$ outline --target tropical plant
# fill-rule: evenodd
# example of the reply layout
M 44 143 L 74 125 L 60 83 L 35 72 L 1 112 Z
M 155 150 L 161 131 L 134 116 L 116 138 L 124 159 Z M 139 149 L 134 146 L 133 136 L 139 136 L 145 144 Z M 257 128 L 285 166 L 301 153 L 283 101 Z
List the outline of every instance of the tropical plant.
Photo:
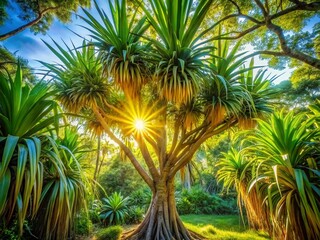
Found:
M 100 230 L 97 234 L 97 239 L 100 240 L 119 240 L 121 234 L 123 230 L 124 229 L 120 226 L 113 226 Z
M 15 213 L 17 216 L 20 234 L 22 234 L 23 223 L 27 215 L 34 217 L 39 207 L 43 182 L 43 163 L 40 159 L 42 154 L 41 150 L 41 140 L 38 134 L 47 130 L 47 127 L 56 122 L 58 116 L 53 114 L 56 104 L 52 99 L 53 91 L 45 83 L 41 82 L 37 84 L 32 88 L 22 82 L 22 75 L 20 67 L 18 66 L 15 78 L 7 77 L 0 72 L 0 153 L 1 157 L 0 166 L 0 187 L 1 191 L 0 202 L 0 216 L 7 224 Z
M 65 138 L 61 140 L 55 140 L 49 137 L 44 142 L 43 151 L 44 157 L 51 161 L 46 163 L 44 170 L 44 178 L 43 189 L 41 193 L 40 206 L 35 221 L 36 225 L 41 225 L 42 227 L 36 229 L 37 235 L 47 239 L 66 239 L 73 228 L 76 215 L 82 208 L 86 208 L 85 196 L 88 190 L 86 178 L 79 163 L 77 158 L 75 157 L 76 153 L 67 148 L 66 146 L 72 146 L 73 142 L 66 142 L 71 141 L 75 139 L 65 136 Z M 65 145 L 58 144 L 60 142 L 64 143 Z M 73 150 L 78 149 L 75 145 Z
M 145 209 L 144 209 L 141 207 L 137 206 L 133 206 L 133 207 L 128 208 L 128 210 L 127 214 L 125 218 L 125 223 L 128 224 L 136 224 L 140 223 L 143 219 L 145 213 Z
M 54 91 L 42 81 L 31 87 L 23 83 L 20 66 L 14 79 L 0 75 L 0 121 L 1 125 L 0 134 L 0 153 L 1 157 L 0 168 L 0 188 L 2 193 L 0 199 L 0 216 L 7 225 L 13 217 L 18 221 L 20 237 L 23 232 L 23 225 L 27 215 L 34 226 L 37 222 L 41 222 L 35 230 L 39 236 L 49 239 L 55 238 L 66 239 L 70 232 L 71 224 L 76 213 L 83 204 L 84 196 L 84 181 L 79 163 L 72 151 L 76 151 L 76 139 L 69 135 L 61 141 L 65 146 L 60 145 L 56 139 L 48 134 L 54 124 L 58 130 L 58 121 L 60 114 L 57 114 L 57 104 L 53 99 Z
M 127 200 L 129 199 L 122 197 L 121 193 L 115 192 L 113 194 L 106 198 L 102 198 L 102 205 L 101 209 L 100 218 L 106 225 L 117 225 L 123 223 L 125 219 L 125 217 L 127 213 Z
M 160 96 L 170 101 L 177 103 L 188 103 L 200 91 L 200 81 L 204 78 L 206 69 L 205 61 L 213 46 L 206 45 L 200 41 L 203 34 L 199 31 L 201 25 L 212 2 L 211 0 L 207 1 L 199 1 L 194 9 L 192 0 L 182 1 L 176 0 L 171 3 L 164 0 L 159 1 L 149 0 L 146 5 L 141 5 L 142 8 L 159 39 L 150 39 L 152 46 L 156 49 L 151 53 L 151 58 L 156 64 L 155 76 L 160 92 Z
M 254 59 L 252 58 L 249 66 L 249 70 L 241 72 L 239 81 L 244 88 L 249 92 L 250 92 L 252 104 L 248 104 L 244 107 L 239 115 L 239 127 L 243 129 L 250 129 L 256 127 L 256 119 L 266 117 L 266 114 L 269 114 L 273 111 L 272 106 L 272 102 L 266 103 L 264 99 L 267 97 L 271 98 L 276 96 L 280 93 L 273 87 L 271 87 L 272 82 L 278 77 L 274 76 L 272 77 L 268 76 L 265 76 L 267 70 L 259 70 L 255 75 L 253 71 L 254 67 Z
M 242 219 L 243 224 L 245 225 L 243 206 L 245 207 L 247 217 L 250 227 L 257 229 L 261 229 L 266 230 L 270 232 L 269 219 L 268 212 L 263 206 L 263 197 L 260 192 L 258 188 L 253 188 L 248 193 L 248 189 L 251 181 L 254 177 L 255 165 L 244 152 L 244 150 L 240 151 L 233 148 L 231 148 L 228 152 L 223 154 L 223 157 L 216 166 L 219 168 L 217 175 L 218 181 L 223 181 L 224 188 L 229 189 L 235 188 L 238 195 L 237 198 L 237 202 L 240 212 Z
M 100 9 L 95 0 L 94 2 L 101 22 L 97 20 L 94 16 L 84 9 L 85 16 L 87 17 L 82 19 L 91 27 L 85 27 L 91 33 L 91 37 L 95 40 L 94 44 L 99 47 L 99 53 L 101 56 L 105 71 L 110 76 L 112 76 L 117 85 L 127 94 L 131 97 L 134 97 L 139 94 L 141 87 L 145 84 L 149 77 L 147 60 L 144 54 L 146 50 L 146 45 L 139 42 L 140 37 L 142 36 L 149 26 L 145 16 L 137 20 L 138 11 L 136 9 L 130 18 L 127 14 L 127 0 L 116 0 L 114 1 L 108 0 L 108 5 L 111 11 L 111 15 L 106 14 L 103 10 Z
M 218 76 L 210 67 L 210 60 L 213 47 L 211 40 L 207 41 L 205 28 L 202 24 L 211 6 L 212 1 L 174 0 L 152 0 L 139 2 L 139 11 L 135 14 L 144 14 L 150 26 L 147 31 L 143 32 L 143 36 L 137 35 L 136 43 L 140 46 L 149 45 L 147 49 L 143 47 L 137 54 L 142 54 L 139 58 L 149 60 L 147 65 L 140 64 L 141 73 L 146 74 L 146 78 L 140 86 L 139 93 L 135 95 L 128 92 L 134 89 L 130 82 L 121 80 L 122 73 L 131 75 L 133 71 L 123 70 L 123 57 L 112 58 L 111 54 L 114 49 L 121 49 L 127 55 L 126 46 L 119 48 L 118 44 L 122 38 L 128 40 L 125 36 L 126 29 L 119 26 L 127 21 L 119 22 L 120 14 L 124 20 L 125 13 L 129 19 L 125 0 L 109 3 L 112 9 L 110 16 L 97 7 L 101 19 L 97 20 L 91 15 L 86 13 L 86 22 L 93 38 L 96 39 L 93 43 L 100 54 L 102 65 L 112 59 L 116 62 L 105 66 L 114 66 L 107 71 L 110 90 L 103 101 L 92 87 L 92 94 L 87 96 L 71 86 L 67 92 L 76 98 L 80 93 L 82 99 L 79 105 L 73 107 L 85 115 L 93 113 L 107 135 L 118 145 L 151 190 L 152 196 L 150 206 L 142 223 L 133 231 L 123 237 L 130 239 L 159 239 L 164 238 L 189 239 L 198 238 L 197 234 L 187 231 L 179 217 L 176 207 L 174 180 L 176 173 L 188 164 L 202 143 L 211 137 L 237 125 L 239 120 L 239 113 L 254 104 L 251 92 L 240 82 L 240 78 L 235 78 L 230 82 L 222 76 Z M 219 94 L 225 93 L 224 102 L 228 109 L 221 116 L 218 122 L 207 114 L 208 105 L 212 104 L 215 97 L 215 88 L 204 97 L 208 81 L 212 86 L 216 83 L 225 88 Z M 66 64 L 55 71 L 53 75 L 57 82 L 70 82 L 70 86 L 74 80 L 70 80 L 66 77 L 73 71 L 78 72 L 73 66 Z M 79 60 L 55 44 L 53 51 L 59 58 L 65 59 L 66 54 L 72 58 L 72 62 Z M 95 75 L 95 82 L 106 82 L 103 73 Z M 46 66 L 51 70 L 56 65 L 48 64 Z M 269 100 L 268 96 L 264 96 L 265 105 Z M 76 87 L 83 88 L 81 80 Z M 81 54 L 82 49 L 72 50 Z M 106 51 L 101 47 L 105 46 L 110 50 Z M 97 96 L 98 100 L 94 100 L 90 97 Z M 242 72 L 237 67 L 233 71 Z M 88 59 L 81 58 L 84 64 Z M 114 100 L 107 99 L 111 95 Z M 82 102 L 88 103 L 83 107 Z M 89 111 L 82 111 L 85 107 Z M 103 30 L 104 25 L 108 30 Z M 137 143 L 132 145 L 133 140 Z M 255 109 L 253 105 L 250 109 Z
M 95 50 L 91 43 L 83 41 L 81 50 L 74 47 L 73 51 L 65 44 L 68 50 L 69 51 L 64 50 L 60 45 L 53 41 L 58 50 L 55 49 L 47 43 L 45 43 L 52 52 L 57 55 L 63 64 L 49 64 L 42 62 L 40 62 L 50 70 L 50 75 L 54 75 L 56 81 L 55 87 L 57 91 L 57 96 L 65 108 L 69 111 L 78 113 L 82 109 L 91 107 L 99 102 L 105 101 L 109 95 L 109 91 L 107 78 L 103 74 L 103 67 L 99 59 L 95 54 Z
M 312 114 L 311 113 L 310 118 L 311 124 L 312 124 L 316 125 L 314 126 L 318 128 L 320 127 L 320 100 L 317 100 L 314 104 L 310 105 L 309 108 L 310 109 Z
M 275 235 L 282 236 L 287 239 L 316 239 L 320 232 L 320 196 L 319 191 L 320 187 L 319 178 L 319 150 L 318 145 L 320 133 L 318 128 L 311 128 L 311 122 L 304 120 L 305 114 L 294 115 L 293 111 L 286 115 L 282 112 L 273 114 L 269 121 L 259 121 L 259 127 L 255 134 L 250 135 L 250 140 L 254 142 L 254 147 L 250 147 L 250 151 L 260 163 L 257 169 L 257 175 L 254 179 L 249 190 L 257 186 L 263 193 L 265 198 L 264 202 L 269 209 Z
M 215 48 L 209 60 L 210 69 L 213 74 L 211 78 L 204 82 L 204 88 L 201 95 L 205 105 L 205 110 L 207 115 L 210 120 L 212 125 L 216 125 L 222 122 L 227 115 L 238 115 L 241 111 L 243 107 L 243 103 L 251 103 L 251 96 L 245 90 L 238 80 L 241 78 L 241 74 L 254 68 L 253 66 L 246 68 L 241 68 L 244 63 L 250 56 L 245 53 L 239 53 L 240 42 L 231 48 L 230 41 L 218 39 L 220 40 L 215 41 Z

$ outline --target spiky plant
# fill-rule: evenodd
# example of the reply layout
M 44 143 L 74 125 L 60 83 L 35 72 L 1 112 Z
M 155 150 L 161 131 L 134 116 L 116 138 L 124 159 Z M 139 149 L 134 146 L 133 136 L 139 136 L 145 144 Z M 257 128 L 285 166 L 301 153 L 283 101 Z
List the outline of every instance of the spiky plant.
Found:
M 51 73 L 49 74 L 55 76 L 57 95 L 58 99 L 62 102 L 64 107 L 69 111 L 78 113 L 82 108 L 89 108 L 105 101 L 109 95 L 109 86 L 107 77 L 103 73 L 103 67 L 99 58 L 97 58 L 94 47 L 91 43 L 83 41 L 81 48 L 70 49 L 65 43 L 66 51 L 57 43 L 53 41 L 55 47 L 52 46 L 45 42 L 49 49 L 58 57 L 62 64 L 49 64 L 44 62 L 40 62 L 49 69 Z
M 100 219 L 107 225 L 115 225 L 123 223 L 128 210 L 127 205 L 127 200 L 129 199 L 122 197 L 121 193 L 115 192 L 113 194 L 106 198 L 102 198 L 102 207 L 100 215 Z
M 255 75 L 253 71 L 254 67 L 254 59 L 252 58 L 249 66 L 249 70 L 245 71 L 240 74 L 240 82 L 244 89 L 246 89 L 250 94 L 252 103 L 245 104 L 239 116 L 239 127 L 242 129 L 250 129 L 256 127 L 256 119 L 262 118 L 267 114 L 272 112 L 272 103 L 266 103 L 264 99 L 266 98 L 272 98 L 278 94 L 275 88 L 269 87 L 276 78 L 275 76 L 271 77 L 266 75 L 267 70 L 259 70 Z
M 213 43 L 215 47 L 212 53 L 212 57 L 210 61 L 210 67 L 214 74 L 222 77 L 229 82 L 233 82 L 238 80 L 241 74 L 248 71 L 259 67 L 251 65 L 247 68 L 243 68 L 243 64 L 252 56 L 244 52 L 239 52 L 241 45 L 241 41 L 238 41 L 235 45 L 231 46 L 231 41 L 219 39 Z M 221 29 L 219 32 L 221 33 Z
M 13 216 L 18 220 L 19 234 L 23 235 L 23 224 L 27 216 L 34 223 L 38 222 L 41 214 L 43 217 L 35 230 L 45 239 L 66 239 L 70 231 L 70 221 L 79 208 L 80 202 L 84 199 L 83 180 L 76 174 L 81 174 L 81 169 L 73 170 L 79 167 L 71 151 L 75 149 L 75 140 L 73 137 L 68 146 L 58 147 L 56 142 L 48 133 L 54 124 L 58 125 L 59 115 L 56 110 L 56 103 L 53 99 L 54 91 L 43 82 L 38 83 L 32 87 L 22 82 L 20 66 L 14 79 L 0 75 L 0 121 L 1 125 L 0 136 L 0 153 L 1 157 L 0 166 L 0 215 L 5 224 L 9 224 Z
M 219 169 L 217 172 L 217 177 L 218 181 L 222 181 L 224 188 L 229 189 L 235 188 L 238 195 L 237 198 L 237 203 L 239 207 L 241 216 L 244 224 L 245 224 L 243 206 L 244 206 L 246 215 L 249 223 L 250 227 L 257 230 L 262 229 L 270 232 L 269 217 L 268 212 L 265 206 L 263 206 L 263 197 L 260 192 L 258 188 L 252 188 L 249 192 L 248 190 L 252 179 L 254 178 L 255 166 L 254 162 L 250 161 L 249 156 L 245 152 L 246 149 L 239 151 L 232 147 L 227 153 L 223 153 L 223 157 L 217 165 Z
M 149 68 L 145 54 L 147 46 L 139 41 L 144 32 L 148 29 L 149 25 L 144 16 L 137 20 L 139 14 L 137 8 L 132 15 L 128 17 L 127 10 L 127 0 L 116 0 L 114 1 L 108 0 L 108 5 L 110 8 L 111 14 L 106 14 L 98 5 L 95 1 L 94 1 L 98 16 L 101 21 L 99 21 L 91 14 L 87 10 L 83 9 L 86 16 L 82 19 L 91 27 L 84 27 L 91 33 L 91 37 L 95 40 L 94 45 L 98 47 L 100 53 L 104 68 L 108 74 L 108 76 L 112 76 L 117 85 L 128 95 L 131 97 L 138 95 L 142 87 L 150 78 Z
M 152 27 L 157 34 L 158 40 L 150 39 L 152 44 L 155 49 L 152 53 L 151 57 L 156 64 L 155 80 L 158 84 L 160 95 L 164 98 L 178 104 L 186 103 L 196 96 L 200 88 L 200 83 L 206 75 L 204 73 L 206 57 L 212 48 L 201 43 L 199 43 L 201 34 L 199 29 L 212 2 L 211 0 L 200 0 L 195 7 L 192 0 L 180 1 L 182 0 L 173 0 L 173 2 L 166 0 L 148 0 L 146 5 L 141 5 Z
M 53 91 L 45 83 L 41 82 L 32 87 L 22 82 L 22 73 L 19 65 L 14 79 L 0 73 L 0 157 L 0 216 L 5 223 L 9 223 L 13 215 L 17 214 L 20 236 L 22 233 L 23 227 L 23 223 L 27 215 L 34 217 L 39 207 L 43 182 L 43 164 L 40 159 L 41 155 L 41 140 L 39 137 L 40 133 L 46 131 L 48 127 L 57 121 L 58 116 L 53 114 L 57 104 L 52 100 Z
M 190 130 L 196 127 L 196 126 L 200 121 L 203 115 L 203 107 L 201 101 L 199 101 L 199 99 L 194 98 L 188 102 L 183 104 L 179 107 L 177 107 L 174 105 L 170 108 L 171 112 L 171 115 L 175 116 L 182 125 L 183 125 L 185 129 Z
M 270 213 L 275 235 L 283 237 L 287 239 L 316 239 L 320 232 L 320 197 L 319 192 L 320 186 L 319 177 L 319 161 L 316 160 L 317 144 L 320 134 L 319 129 L 310 128 L 310 122 L 304 120 L 304 114 L 299 114 L 294 116 L 294 112 L 285 115 L 282 111 L 281 113 L 274 113 L 269 121 L 259 121 L 259 127 L 255 134 L 250 136 L 250 140 L 255 142 L 251 149 L 260 163 L 256 177 L 253 181 L 252 186 L 258 186 L 265 194 L 265 203 L 270 209 Z
M 223 154 L 223 158 L 221 160 L 217 165 L 219 169 L 217 172 L 217 177 L 218 181 L 222 181 L 223 185 L 226 189 L 235 188 L 238 194 L 237 202 L 240 210 L 240 213 L 244 223 L 243 213 L 242 206 L 245 200 L 247 193 L 246 189 L 248 184 L 251 179 L 251 169 L 252 167 L 250 163 L 247 158 L 242 155 L 242 153 L 232 148 L 228 152 Z
M 212 125 L 217 125 L 222 122 L 227 117 L 231 115 L 238 116 L 242 110 L 243 106 L 252 102 L 250 93 L 248 92 L 240 82 L 241 74 L 249 71 L 256 67 L 252 66 L 245 68 L 242 67 L 245 62 L 250 56 L 245 53 L 247 52 L 240 52 L 239 50 L 241 42 L 239 42 L 233 46 L 230 45 L 230 41 L 218 39 L 220 40 L 215 41 L 215 47 L 212 52 L 209 62 L 210 72 L 212 73 L 209 78 L 205 81 L 201 96 L 205 103 L 205 111 Z
M 44 143 L 42 158 L 46 159 L 44 171 L 43 189 L 41 193 L 40 205 L 34 223 L 35 225 L 40 226 L 35 229 L 35 232 L 39 237 L 47 239 L 66 239 L 72 234 L 73 224 L 76 215 L 80 210 L 80 209 L 85 207 L 86 185 L 86 179 L 77 158 L 77 143 L 74 142 L 74 137 L 65 136 L 61 141 L 56 141 L 51 137 L 47 137 L 43 139 Z M 67 146 L 73 147 L 70 150 Z M 60 144 L 64 142 L 64 146 Z
M 310 105 L 309 108 L 310 109 L 312 114 L 310 116 L 310 120 L 315 126 L 315 127 L 319 128 L 320 126 L 320 100 L 317 100 L 314 104 Z

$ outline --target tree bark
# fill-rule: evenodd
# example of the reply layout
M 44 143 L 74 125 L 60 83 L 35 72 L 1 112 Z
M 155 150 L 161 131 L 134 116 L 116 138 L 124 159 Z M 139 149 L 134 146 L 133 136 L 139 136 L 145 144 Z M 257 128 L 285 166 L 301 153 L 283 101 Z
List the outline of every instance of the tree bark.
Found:
M 94 174 L 94 180 L 97 180 L 98 171 L 99 167 L 100 158 L 101 142 L 101 135 L 98 135 L 97 150 L 96 162 Z
M 174 191 L 174 185 L 173 180 L 163 178 L 156 183 L 155 184 L 152 200 L 146 215 L 142 223 L 134 230 L 123 235 L 122 239 L 135 240 L 173 240 L 171 239 L 180 240 L 186 240 L 203 239 L 202 237 L 194 233 L 187 230 L 183 224 L 177 212 Z

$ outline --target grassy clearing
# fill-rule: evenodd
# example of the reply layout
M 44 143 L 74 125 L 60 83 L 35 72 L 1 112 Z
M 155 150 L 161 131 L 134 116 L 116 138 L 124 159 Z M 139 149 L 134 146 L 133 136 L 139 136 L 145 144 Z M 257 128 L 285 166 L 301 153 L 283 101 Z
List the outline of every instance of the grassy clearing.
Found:
M 263 240 L 270 239 L 266 233 L 249 230 L 242 225 L 239 224 L 239 216 L 235 215 L 182 215 L 181 218 L 188 229 L 189 229 L 205 237 L 209 240 Z M 89 236 L 79 236 L 75 239 L 80 240 L 97 240 L 96 234 L 100 231 L 100 227 Z M 139 225 L 123 225 L 123 233 L 133 229 Z
M 242 225 L 240 225 L 239 216 L 233 215 L 225 215 L 221 216 L 213 215 L 182 215 L 181 218 L 185 224 L 187 228 L 193 231 L 202 235 L 208 239 L 220 240 L 263 240 L 270 239 L 266 233 L 248 230 Z

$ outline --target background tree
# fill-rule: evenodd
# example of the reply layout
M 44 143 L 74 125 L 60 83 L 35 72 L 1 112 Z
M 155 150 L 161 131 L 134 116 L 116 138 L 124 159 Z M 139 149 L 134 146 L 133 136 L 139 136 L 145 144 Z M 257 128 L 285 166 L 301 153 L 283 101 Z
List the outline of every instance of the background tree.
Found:
M 275 112 L 267 121 L 259 120 L 258 129 L 241 133 L 247 137 L 238 146 L 242 149 L 239 151 L 231 149 L 219 163 L 218 178 L 223 181 L 224 185 L 234 187 L 238 193 L 238 197 L 243 199 L 249 222 L 257 224 L 259 228 L 267 230 L 271 236 L 284 239 L 312 239 L 319 235 L 320 224 L 319 220 L 319 177 L 319 130 L 318 126 L 319 116 L 319 102 L 310 107 L 307 117 L 305 113 L 296 113 L 292 111 L 286 114 L 282 112 Z
M 261 116 L 265 113 L 271 111 L 268 100 L 272 95 L 270 88 L 270 82 L 263 77 L 263 72 L 254 77 L 251 72 L 253 65 L 248 68 L 241 68 L 242 63 L 249 57 L 243 57 L 239 60 L 239 54 L 235 54 L 238 48 L 221 47 L 229 45 L 221 41 L 217 42 L 217 51 L 211 41 L 205 41 L 207 31 L 203 32 L 201 26 L 213 1 L 204 0 L 195 2 L 191 0 L 157 1 L 150 0 L 138 6 L 146 16 L 139 16 L 140 20 L 135 19 L 137 12 L 127 12 L 126 0 L 107 1 L 112 14 L 107 14 L 96 5 L 99 20 L 86 11 L 84 19 L 94 41 L 93 45 L 98 49 L 98 56 L 91 51 L 92 47 L 88 43 L 84 43 L 82 48 L 64 49 L 56 43 L 47 46 L 60 58 L 62 65 L 43 63 L 50 69 L 59 93 L 58 96 L 67 110 L 84 113 L 84 109 L 92 112 L 99 121 L 105 132 L 120 147 L 152 192 L 152 200 L 145 218 L 138 228 L 124 236 L 129 239 L 187 239 L 200 238 L 193 233 L 186 230 L 177 213 L 174 192 L 174 178 L 177 172 L 189 163 L 201 144 L 211 137 L 237 125 L 241 119 L 242 126 L 252 126 L 252 118 Z M 139 156 L 134 150 L 139 149 Z
M 90 0 L 74 0 L 70 1 L 50 0 L 40 0 L 36 1 L 20 0 L 8 1 L 4 0 L 6 1 L 1 1 L 0 8 L 0 25 L 4 24 L 7 20 L 11 20 L 8 13 L 9 9 L 12 8 L 15 10 L 15 13 L 19 13 L 19 18 L 26 23 L 14 29 L 4 33 L 0 33 L 0 41 L 4 40 L 28 28 L 32 31 L 36 33 L 45 33 L 49 28 L 53 21 L 55 17 L 63 22 L 67 22 L 71 20 L 72 12 L 77 11 L 78 7 L 89 7 L 91 2 Z
M 319 29 L 316 24 L 312 34 L 304 29 L 308 21 L 318 23 L 319 19 L 320 1 L 283 0 L 277 1 L 273 0 L 265 1 L 256 0 L 252 1 L 245 1 L 229 0 L 227 1 L 220 1 L 212 8 L 210 13 L 213 19 L 218 19 L 228 30 L 227 34 L 222 38 L 227 39 L 238 39 L 245 38 L 252 44 L 257 51 L 256 53 L 265 55 L 275 56 L 274 60 L 284 57 L 298 60 L 314 67 L 320 70 L 320 62 L 313 40 L 319 38 Z M 207 24 L 210 26 L 210 22 Z

